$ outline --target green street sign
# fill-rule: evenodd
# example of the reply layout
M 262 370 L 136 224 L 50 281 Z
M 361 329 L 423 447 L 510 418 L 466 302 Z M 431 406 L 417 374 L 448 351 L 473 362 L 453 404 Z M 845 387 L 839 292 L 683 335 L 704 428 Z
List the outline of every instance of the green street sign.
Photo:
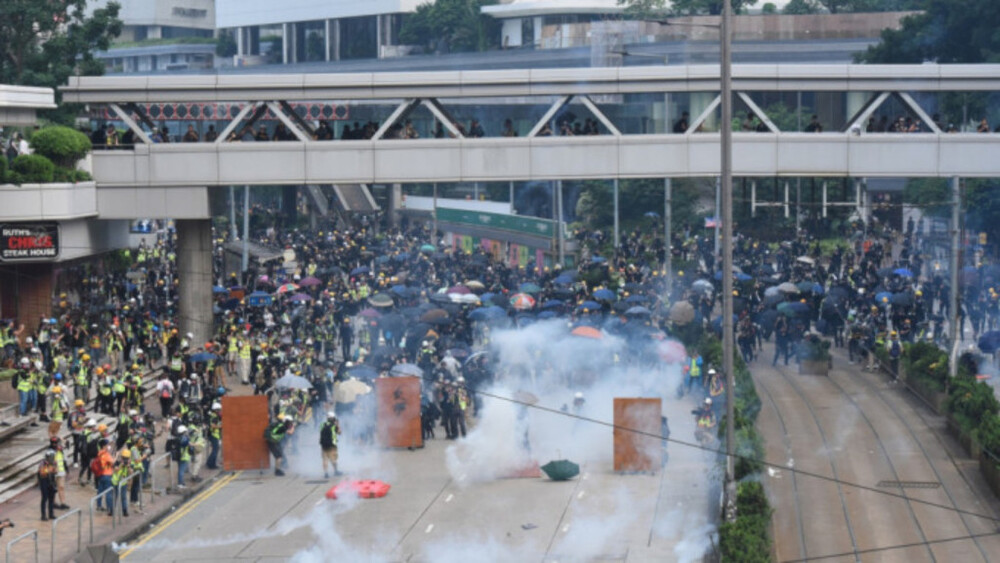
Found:
M 555 233 L 555 221 L 510 215 L 445 208 L 438 207 L 437 212 L 438 221 L 516 232 L 541 237 L 553 237 Z

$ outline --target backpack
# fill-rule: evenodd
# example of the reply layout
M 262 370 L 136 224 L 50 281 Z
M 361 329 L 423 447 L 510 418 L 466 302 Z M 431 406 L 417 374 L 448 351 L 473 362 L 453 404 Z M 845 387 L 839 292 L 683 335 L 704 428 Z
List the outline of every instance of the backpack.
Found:
M 101 470 L 101 462 L 95 455 L 91 460 L 89 467 L 91 473 L 96 477 L 98 476 Z
M 17 371 L 16 371 L 11 379 L 11 382 L 12 388 L 17 389 L 20 379 L 21 375 L 21 371 L 19 370 Z
M 890 358 L 897 359 L 901 354 L 901 347 L 898 341 L 893 341 L 890 348 L 889 352 Z
M 170 452 L 172 461 L 180 461 L 180 454 L 179 441 L 175 438 L 171 438 L 166 441 L 165 447 L 166 451 Z

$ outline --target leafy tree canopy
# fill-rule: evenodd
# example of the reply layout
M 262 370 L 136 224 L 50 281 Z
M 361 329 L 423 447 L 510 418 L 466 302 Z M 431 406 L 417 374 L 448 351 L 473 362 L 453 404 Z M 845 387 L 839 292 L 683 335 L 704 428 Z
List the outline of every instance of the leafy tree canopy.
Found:
M 481 7 L 497 4 L 497 0 L 434 0 L 417 7 L 416 11 L 405 18 L 400 33 L 400 41 L 405 44 L 425 46 L 435 50 L 439 47 L 438 42 L 444 42 L 448 50 L 455 52 L 484 51 L 498 45 L 499 31 L 499 23 L 495 18 L 482 14 Z
M 93 51 L 109 49 L 112 39 L 121 34 L 122 22 L 118 18 L 120 6 L 114 2 L 94 11 L 91 17 L 86 16 L 86 0 L 1 0 L 0 5 L 0 82 L 4 83 L 55 88 L 66 83 L 68 77 L 78 73 L 82 75 L 101 75 L 104 65 L 93 57 Z M 66 121 L 65 110 L 49 116 L 58 121 Z
M 883 29 L 880 41 L 858 57 L 861 62 L 874 63 L 911 63 L 918 64 L 928 60 L 943 63 L 971 63 L 1000 62 L 1000 13 L 995 0 L 923 0 L 923 2 L 901 3 L 905 6 L 919 5 L 926 11 L 903 19 L 901 29 Z

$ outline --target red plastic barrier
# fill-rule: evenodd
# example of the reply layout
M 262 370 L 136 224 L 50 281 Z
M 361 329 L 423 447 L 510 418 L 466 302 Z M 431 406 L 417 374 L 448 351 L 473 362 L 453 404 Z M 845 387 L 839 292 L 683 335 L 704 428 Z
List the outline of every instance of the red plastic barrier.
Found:
M 345 480 L 330 488 L 325 495 L 328 499 L 335 500 L 340 496 L 347 494 L 353 494 L 361 498 L 380 498 L 386 496 L 392 485 L 378 480 Z

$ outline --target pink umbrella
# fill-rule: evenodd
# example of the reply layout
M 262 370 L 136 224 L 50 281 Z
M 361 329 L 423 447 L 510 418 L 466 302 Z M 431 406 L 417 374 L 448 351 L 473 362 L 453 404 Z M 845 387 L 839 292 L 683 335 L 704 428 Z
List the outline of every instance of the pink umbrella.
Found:
M 299 293 L 292 296 L 289 300 L 295 302 L 302 302 L 311 301 L 313 297 L 303 293 Z
M 322 285 L 322 281 L 315 277 L 310 276 L 303 279 L 299 282 L 300 287 L 309 287 Z
M 456 285 L 447 290 L 446 294 L 468 294 L 472 293 L 471 289 L 463 285 Z
M 367 318 L 376 318 L 381 316 L 379 312 L 374 309 L 370 308 L 366 308 L 359 313 L 359 317 L 360 316 Z

